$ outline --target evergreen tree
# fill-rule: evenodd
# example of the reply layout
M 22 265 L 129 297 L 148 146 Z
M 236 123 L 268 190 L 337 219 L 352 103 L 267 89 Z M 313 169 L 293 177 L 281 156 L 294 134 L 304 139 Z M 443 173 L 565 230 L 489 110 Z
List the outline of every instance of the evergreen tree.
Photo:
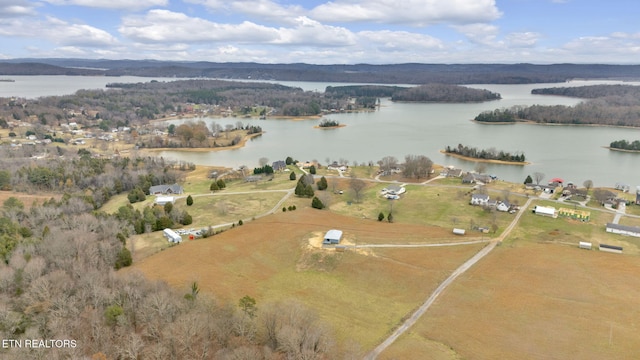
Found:
M 316 209 L 322 209 L 325 207 L 321 200 L 319 198 L 314 196 L 312 200 L 311 206 Z
M 328 186 L 328 183 L 325 177 L 323 175 L 317 184 L 318 190 L 326 190 Z
M 291 172 L 289 176 L 289 179 L 293 181 L 294 180 L 296 180 L 296 174 L 295 172 Z
M 294 193 L 298 196 L 305 196 L 305 186 L 301 178 L 298 182 L 295 189 Z
M 313 175 L 317 174 L 316 173 L 316 167 L 313 165 L 311 165 L 309 169 L 309 173 Z
M 384 220 L 385 217 L 383 213 L 384 212 L 380 212 L 378 216 L 378 221 L 380 221 Z
M 387 219 L 389 223 L 393 222 L 393 217 L 392 213 L 389 213 L 387 217 Z
M 216 191 L 221 189 L 220 188 L 216 181 L 213 181 L 210 186 L 210 190 L 212 191 Z
M 191 195 L 189 195 L 186 200 L 187 207 L 188 206 L 192 206 L 193 204 L 193 199 Z
M 528 175 L 525 180 L 524 183 L 525 184 L 529 184 L 533 183 L 533 180 L 530 175 Z
M 226 188 L 226 184 L 223 179 L 218 179 L 216 182 L 217 185 L 219 189 L 223 189 Z
M 286 165 L 290 165 L 293 164 L 293 160 L 292 157 L 288 156 L 289 157 L 286 157 L 285 163 Z
M 314 195 L 314 191 L 311 185 L 306 185 L 304 191 L 304 196 L 309 197 L 313 197 Z

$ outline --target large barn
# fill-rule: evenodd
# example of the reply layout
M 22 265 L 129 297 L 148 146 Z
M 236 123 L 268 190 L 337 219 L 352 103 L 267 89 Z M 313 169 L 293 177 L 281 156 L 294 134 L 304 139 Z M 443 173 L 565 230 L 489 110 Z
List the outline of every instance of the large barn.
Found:
M 342 237 L 342 231 L 333 229 L 327 232 L 324 237 L 323 244 L 339 244 Z

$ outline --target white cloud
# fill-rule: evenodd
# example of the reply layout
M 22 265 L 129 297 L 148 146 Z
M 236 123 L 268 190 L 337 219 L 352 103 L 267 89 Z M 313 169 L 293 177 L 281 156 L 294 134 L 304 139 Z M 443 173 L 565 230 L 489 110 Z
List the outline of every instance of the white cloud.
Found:
M 536 45 L 541 35 L 539 33 L 531 32 L 519 32 L 515 33 L 511 33 L 506 36 L 506 42 L 507 46 L 512 47 L 516 47 L 520 48 L 525 47 L 532 47 Z
M 439 50 L 444 48 L 442 41 L 428 35 L 419 34 L 402 31 L 392 31 L 385 30 L 381 31 L 362 31 L 357 34 L 362 41 L 361 43 L 365 43 L 382 51 L 420 52 L 426 50 Z
M 171 43 L 176 42 L 190 43 L 229 42 L 247 44 L 296 45 L 339 46 L 352 45 L 355 41 L 355 35 L 345 28 L 325 25 L 305 17 L 298 17 L 291 22 L 295 25 L 291 27 L 272 28 L 246 21 L 239 24 L 224 24 L 212 22 L 201 18 L 190 17 L 182 13 L 178 13 L 165 10 L 152 10 L 143 16 L 129 16 L 124 18 L 119 30 L 122 35 L 139 42 Z
M 290 23 L 292 20 L 305 15 L 306 11 L 301 5 L 282 5 L 274 1 L 268 0 L 239 0 L 231 1 L 209 0 L 185 0 L 185 2 L 203 5 L 209 9 L 218 11 L 220 10 L 232 13 L 239 13 L 250 16 L 255 19 L 259 19 L 277 23 Z
M 140 42 L 183 42 L 190 43 L 220 41 L 255 42 L 271 42 L 279 37 L 275 29 L 270 28 L 246 21 L 239 24 L 219 24 L 200 18 L 189 17 L 185 14 L 163 10 L 151 10 L 144 16 L 128 16 L 124 18 L 119 30 L 122 35 Z
M 27 16 L 32 16 L 36 14 L 35 9 L 38 6 L 28 1 L 22 0 L 0 0 L 0 19 Z
M 310 11 L 310 17 L 323 21 L 334 22 L 371 22 L 401 24 L 417 26 L 426 26 L 441 23 L 464 24 L 487 22 L 498 19 L 502 14 L 497 8 L 494 0 L 406 0 L 402 1 L 394 0 L 335 0 L 318 6 Z
M 100 46 L 111 46 L 118 42 L 112 35 L 105 31 L 85 24 L 70 24 L 64 21 L 52 17 L 48 17 L 45 23 L 36 24 L 38 36 L 44 36 L 54 41 L 55 43 L 65 45 L 97 47 Z M 41 29 L 48 29 L 43 35 Z
M 55 44 L 63 46 L 75 46 L 96 47 L 111 46 L 117 43 L 117 39 L 107 32 L 103 30 L 84 24 L 71 24 L 59 19 L 51 17 L 48 17 L 42 20 L 32 18 L 26 19 L 13 19 L 13 21 L 0 23 L 0 35 L 15 37 L 38 39 L 47 40 Z
M 343 46 L 355 44 L 356 38 L 354 34 L 346 28 L 324 25 L 314 20 L 304 17 L 295 18 L 295 27 L 291 28 L 279 28 L 279 37 L 273 44 L 296 45 L 334 46 Z
M 168 0 L 43 0 L 46 2 L 53 5 L 73 5 L 97 8 L 113 9 L 134 10 L 146 9 L 147 8 L 159 6 L 167 6 L 169 2 Z
M 477 24 L 461 25 L 451 26 L 456 30 L 466 36 L 469 41 L 473 43 L 491 46 L 496 45 L 495 41 L 499 31 L 498 27 L 489 24 L 475 23 Z

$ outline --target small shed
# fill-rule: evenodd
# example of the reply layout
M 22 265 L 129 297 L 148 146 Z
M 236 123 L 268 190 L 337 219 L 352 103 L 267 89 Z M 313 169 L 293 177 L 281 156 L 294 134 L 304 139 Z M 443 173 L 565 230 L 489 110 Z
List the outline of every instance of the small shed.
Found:
M 453 231 L 454 234 L 459 235 L 465 235 L 465 231 L 464 229 L 454 228 Z
M 323 244 L 339 244 L 343 233 L 339 230 L 332 229 L 327 232 L 324 237 Z
M 599 250 L 602 251 L 616 253 L 622 253 L 623 249 L 622 247 L 618 246 L 611 245 L 605 244 L 600 244 L 599 246 Z
M 592 243 L 588 242 L 584 242 L 580 241 L 579 243 L 579 247 L 580 249 L 584 249 L 591 250 L 592 248 Z
M 174 197 L 170 196 L 157 196 L 155 200 L 155 204 L 159 205 L 163 205 L 162 206 L 168 203 L 174 203 Z

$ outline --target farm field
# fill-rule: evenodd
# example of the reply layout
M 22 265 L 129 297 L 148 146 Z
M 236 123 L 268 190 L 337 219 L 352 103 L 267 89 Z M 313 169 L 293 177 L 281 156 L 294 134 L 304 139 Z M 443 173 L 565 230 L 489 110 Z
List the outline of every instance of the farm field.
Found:
M 410 346 L 412 356 L 420 358 L 444 352 L 440 359 L 632 359 L 640 352 L 638 337 L 640 313 L 636 302 L 640 295 L 640 278 L 636 276 L 640 269 L 637 257 L 584 250 L 564 245 L 523 242 L 512 246 L 502 245 L 457 280 L 436 302 L 432 308 L 411 331 L 388 349 L 379 359 L 403 358 Z M 435 347 L 440 352 L 433 352 L 434 344 L 446 344 L 446 349 Z
M 209 238 L 187 242 L 165 250 L 134 264 L 128 271 L 138 269 L 152 279 L 162 279 L 178 289 L 186 289 L 195 280 L 203 291 L 222 301 L 233 303 L 245 295 L 253 296 L 259 303 L 294 298 L 316 310 L 321 318 L 331 326 L 339 342 L 355 341 L 361 349 L 370 349 L 378 343 L 414 309 L 456 268 L 482 248 L 483 244 L 433 248 L 393 249 L 389 248 L 339 252 L 318 247 L 325 232 L 333 227 L 344 230 L 344 242 L 348 244 L 431 242 L 458 240 L 446 229 L 416 225 L 380 223 L 375 221 L 343 216 L 329 212 L 310 209 L 302 209 L 268 216 Z

